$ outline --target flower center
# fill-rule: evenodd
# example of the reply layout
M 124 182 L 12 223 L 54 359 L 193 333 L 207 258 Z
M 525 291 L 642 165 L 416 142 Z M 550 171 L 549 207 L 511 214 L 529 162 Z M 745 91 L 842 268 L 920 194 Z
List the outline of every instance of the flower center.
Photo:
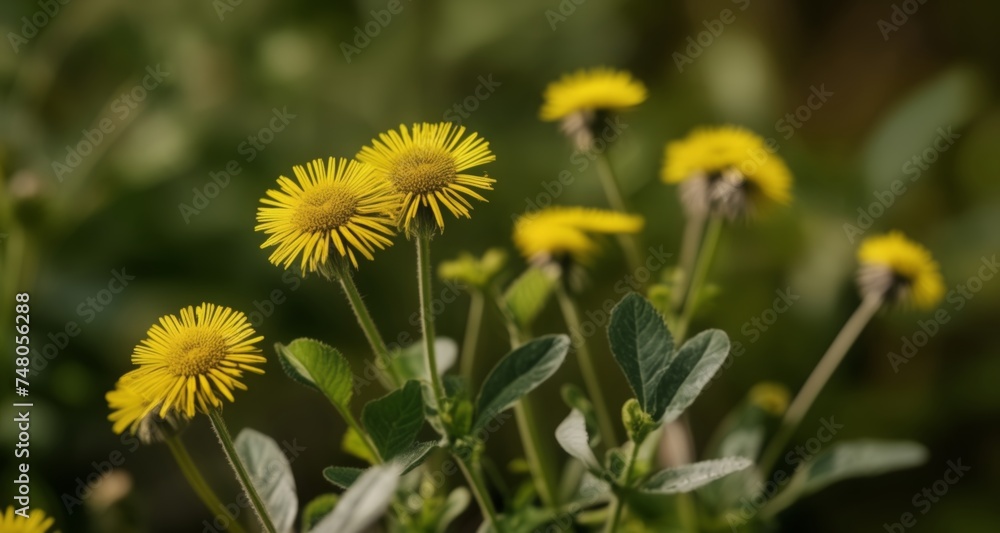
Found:
M 181 337 L 170 354 L 168 361 L 168 369 L 174 374 L 180 376 L 188 376 L 205 375 L 227 356 L 227 345 L 225 339 L 213 330 L 202 327 L 191 327 L 181 332 Z
M 305 233 L 326 232 L 331 231 L 347 223 L 355 213 L 358 203 L 358 199 L 341 185 L 337 184 L 323 184 L 306 191 L 301 199 L 301 203 L 293 215 L 292 222 L 298 229 Z
M 389 177 L 390 180 L 397 190 L 403 193 L 425 194 L 444 188 L 453 182 L 457 172 L 454 160 L 449 153 L 441 149 L 425 147 L 418 147 L 410 150 L 399 158 Z

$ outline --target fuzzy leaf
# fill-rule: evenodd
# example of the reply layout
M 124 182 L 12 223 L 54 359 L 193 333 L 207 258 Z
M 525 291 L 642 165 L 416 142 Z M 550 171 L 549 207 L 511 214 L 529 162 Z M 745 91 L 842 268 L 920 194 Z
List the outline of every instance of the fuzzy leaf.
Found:
M 412 379 L 401 388 L 391 392 L 381 398 L 371 401 L 363 408 L 361 418 L 363 424 L 383 460 L 388 461 L 409 448 L 414 442 L 424 422 L 424 417 L 420 383 Z
M 363 474 L 344 492 L 334 510 L 312 529 L 310 533 L 359 533 L 364 531 L 384 514 L 394 495 L 402 470 L 396 463 L 372 467 Z
M 670 400 L 661 389 L 661 383 L 668 370 L 674 345 L 674 341 L 661 316 L 649 301 L 634 292 L 623 298 L 612 311 L 608 334 L 613 355 L 626 377 L 637 399 L 644 410 L 657 420 L 663 415 Z
M 323 477 L 332 484 L 342 489 L 348 489 L 365 471 L 364 469 L 349 467 L 330 466 L 323 469 Z
M 401 349 L 391 359 L 392 363 L 402 380 L 428 380 L 423 354 L 423 341 L 419 339 Z M 439 374 L 443 375 L 447 371 L 454 366 L 458 356 L 458 345 L 456 341 L 447 337 L 440 336 L 435 338 L 434 347 Z
M 669 400 L 665 409 L 659 420 L 663 423 L 668 423 L 676 419 L 690 406 L 726 360 L 730 347 L 728 336 L 720 330 L 708 330 L 700 333 L 685 343 L 673 358 L 668 369 L 659 386 L 663 397 Z
M 530 341 L 504 356 L 488 375 L 483 384 L 477 402 L 477 417 L 472 431 L 480 429 L 497 414 L 511 407 L 522 397 L 530 392 L 555 373 L 564 361 L 570 345 L 569 337 L 562 335 L 549 335 Z
M 285 369 L 297 381 L 311 385 L 321 391 L 339 411 L 343 412 L 348 409 L 353 393 L 353 375 L 348 361 L 339 351 L 319 341 L 303 338 L 295 340 L 288 345 L 277 344 L 276 348 Z
M 531 267 L 514 280 L 504 294 L 503 298 L 510 315 L 521 329 L 527 329 L 532 324 L 544 307 L 552 293 L 554 281 L 551 276 L 539 268 Z
M 316 497 L 305 506 L 302 512 L 302 531 L 310 531 L 320 520 L 331 512 L 339 500 L 339 495 L 331 493 L 327 493 Z
M 278 443 L 266 435 L 255 430 L 247 428 L 238 433 L 234 445 L 238 455 L 245 465 L 252 482 L 260 496 L 278 532 L 286 533 L 292 530 L 298 508 L 298 502 L 294 480 L 289 462 Z
M 574 408 L 570 414 L 557 428 L 555 433 L 556 439 L 562 448 L 571 456 L 579 460 L 590 470 L 598 472 L 602 471 L 601 465 L 590 446 L 590 438 L 587 431 L 586 421 L 583 413 Z
M 690 492 L 715 480 L 750 467 L 753 463 L 749 459 L 738 457 L 730 457 L 721 459 L 709 460 L 660 471 L 653 475 L 639 487 L 642 492 L 661 494 L 673 494 Z

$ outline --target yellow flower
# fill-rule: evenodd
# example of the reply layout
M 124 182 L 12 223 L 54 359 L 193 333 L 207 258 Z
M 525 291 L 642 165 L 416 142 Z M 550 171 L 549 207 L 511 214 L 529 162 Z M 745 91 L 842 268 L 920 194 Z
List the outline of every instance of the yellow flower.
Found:
M 751 403 L 770 415 L 777 417 L 783 415 L 788 406 L 790 397 L 788 389 L 781 384 L 770 382 L 762 382 L 753 386 L 748 394 L 749 400 Z
M 448 261 L 444 261 L 439 265 L 438 272 L 439 277 L 445 280 L 454 281 L 482 289 L 487 287 L 506 264 L 507 254 L 503 249 L 491 248 L 485 252 L 481 258 L 477 258 L 466 252 L 461 253 L 458 258 Z
M 174 430 L 181 426 L 184 418 L 180 415 L 168 414 L 167 418 L 162 418 L 155 412 L 155 406 L 150 399 L 136 388 L 135 381 L 140 374 L 137 369 L 121 377 L 116 384 L 114 390 L 108 392 L 105 397 L 112 412 L 107 419 L 112 422 L 114 433 L 120 434 L 127 430 L 132 434 L 138 436 L 143 443 L 160 442 L 164 440 L 165 436 L 164 430 L 168 428 Z
M 735 125 L 696 129 L 684 139 L 667 143 L 661 177 L 667 183 L 679 183 L 682 187 L 681 193 L 682 203 L 691 212 L 700 213 L 711 212 L 734 218 L 770 204 L 787 204 L 791 199 L 791 173 L 781 158 L 776 155 L 763 138 Z
M 305 272 L 315 272 L 328 261 L 332 245 L 339 258 L 347 257 L 357 269 L 356 251 L 371 261 L 373 251 L 391 245 L 393 216 L 398 208 L 399 197 L 385 181 L 376 177 L 371 168 L 355 161 L 330 157 L 325 164 L 322 159 L 317 159 L 304 166 L 298 165 L 293 168 L 298 183 L 284 176 L 278 178 L 279 190 L 268 190 L 266 198 L 260 199 L 263 206 L 258 209 L 256 231 L 264 232 L 268 237 L 261 247 L 277 246 L 268 259 L 274 264 L 288 268 L 301 256 L 301 269 Z
M 266 361 L 255 344 L 263 340 L 251 327 L 245 314 L 225 307 L 204 303 L 196 307 L 188 306 L 180 311 L 180 319 L 175 315 L 165 315 L 148 330 L 147 337 L 133 351 L 132 362 L 140 367 L 131 373 L 130 385 L 149 403 L 143 416 L 158 409 L 157 414 L 164 419 L 174 414 L 192 418 L 196 411 L 204 413 L 223 404 L 219 396 L 234 402 L 232 391 L 236 389 L 247 390 L 241 380 L 244 371 L 263 374 L 263 370 L 255 366 Z M 123 414 L 121 419 L 126 420 L 134 416 L 134 411 L 128 410 L 128 415 Z
M 941 300 L 945 292 L 945 286 L 937 264 L 928 250 L 919 244 L 909 240 L 900 232 L 893 231 L 888 234 L 869 238 L 863 241 L 858 251 L 858 257 L 861 267 L 859 274 L 859 281 L 863 294 L 880 294 L 888 300 L 910 302 L 918 308 L 931 309 Z
M 47 533 L 54 523 L 54 518 L 46 516 L 43 511 L 36 509 L 32 510 L 27 518 L 15 513 L 15 508 L 12 506 L 8 506 L 4 513 L 0 517 L 0 533 Z
M 625 71 L 617 71 L 604 67 L 598 67 L 565 75 L 558 81 L 549 84 L 544 93 L 544 103 L 539 115 L 543 121 L 557 121 L 579 112 L 588 114 L 611 111 L 622 111 L 642 103 L 647 98 L 647 90 L 641 82 L 634 79 L 631 74 Z
M 543 259 L 568 257 L 578 262 L 587 263 L 598 253 L 599 246 L 591 233 L 606 234 L 637 233 L 644 227 L 643 217 L 617 212 L 581 207 L 551 207 L 519 218 L 515 224 L 513 239 L 515 244 L 524 256 L 529 259 Z
M 402 206 L 396 223 L 407 230 L 421 211 L 429 208 L 439 229 L 444 228 L 441 205 L 456 217 L 463 216 L 469 219 L 472 206 L 466 197 L 487 201 L 471 188 L 492 190 L 494 179 L 461 173 L 469 169 L 495 160 L 487 142 L 475 133 L 465 136 L 465 128 L 444 122 L 436 124 L 413 124 L 412 131 L 404 125 L 380 135 L 358 153 L 357 159 L 372 166 L 378 175 L 388 181 L 402 196 Z

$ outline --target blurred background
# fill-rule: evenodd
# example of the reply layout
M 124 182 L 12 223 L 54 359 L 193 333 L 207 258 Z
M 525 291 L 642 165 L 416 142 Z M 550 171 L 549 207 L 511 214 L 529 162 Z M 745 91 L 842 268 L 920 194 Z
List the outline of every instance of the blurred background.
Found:
M 604 65 L 630 70 L 649 87 L 649 101 L 625 116 L 610 154 L 633 208 L 647 217 L 646 244 L 675 253 L 683 228 L 675 191 L 658 180 L 664 144 L 703 124 L 738 123 L 773 139 L 795 175 L 795 202 L 758 221 L 727 230 L 711 278 L 721 291 L 694 328 L 720 327 L 746 347 L 692 408 L 691 419 L 699 445 L 753 384 L 770 379 L 796 390 L 859 300 L 853 282 L 855 241 L 846 223 L 869 235 L 897 227 L 932 250 L 953 293 L 940 306 L 949 320 L 928 324 L 934 313 L 883 312 L 867 329 L 802 426 L 800 441 L 814 435 L 824 416 L 844 425 L 837 439 L 865 437 L 912 439 L 928 445 L 932 455 L 923 468 L 842 483 L 808 498 L 780 516 L 781 531 L 880 531 L 909 511 L 917 516 L 916 531 L 987 531 L 1000 520 L 995 491 L 1000 469 L 1000 356 L 995 334 L 1000 278 L 979 267 L 1000 249 L 1000 108 L 997 97 L 1000 5 L 978 2 L 730 0 L 653 2 L 584 0 L 425 0 L 333 2 L 18 0 L 0 5 L 0 207 L 4 324 L 9 324 L 14 292 L 30 291 L 34 348 L 45 354 L 31 383 L 33 504 L 54 515 L 65 531 L 188 531 L 209 517 L 162 446 L 135 447 L 112 434 L 104 394 L 129 367 L 130 351 L 159 316 L 205 300 L 246 311 L 270 344 L 303 336 L 322 338 L 346 352 L 359 370 L 368 348 L 338 288 L 318 278 L 300 279 L 269 264 L 253 226 L 258 200 L 280 174 L 315 157 L 351 156 L 380 131 L 416 121 L 453 120 L 485 136 L 498 158 L 485 170 L 499 181 L 487 204 L 476 204 L 472 220 L 451 221 L 434 246 L 435 262 L 494 246 L 510 249 L 512 217 L 548 203 L 606 206 L 594 169 L 538 112 L 545 84 L 576 68 Z M 321 397 L 288 381 L 274 360 L 225 413 L 234 430 L 249 426 L 306 449 L 292 463 L 302 503 L 331 489 L 319 473 L 324 466 L 358 464 L 338 449 L 344 425 Z M 387 340 L 419 338 L 413 245 L 400 237 L 394 247 L 361 266 L 356 278 Z M 237 490 L 203 416 L 187 430 L 186 441 L 225 501 Z M 612 285 L 628 273 L 612 240 L 593 270 L 581 306 L 594 311 L 615 294 Z M 924 513 L 912 501 L 958 458 L 972 470 Z M 490 312 L 481 344 L 479 378 L 508 347 L 497 312 Z M 601 358 L 615 407 L 627 398 L 627 388 L 600 332 L 589 340 Z M 534 394 L 548 435 L 567 413 L 554 381 Z M 13 479 L 12 389 L 3 386 L 3 479 Z M 469 300 L 463 296 L 443 307 L 438 333 L 461 339 Z M 513 423 L 490 439 L 489 448 L 502 467 L 519 452 Z M 115 477 L 87 490 L 87 478 L 117 451 L 125 458 Z M 779 289 L 799 296 L 790 310 L 760 328 L 752 320 L 768 318 Z M 889 361 L 922 327 L 935 330 L 904 364 Z M 555 305 L 549 305 L 536 333 L 565 330 Z M 566 364 L 558 379 L 579 382 L 576 365 Z M 510 277 L 525 265 L 511 249 Z M 895 180 L 905 183 L 905 193 L 891 193 Z M 2 346 L 13 345 L 5 325 Z M 572 183 L 557 186 L 564 170 Z

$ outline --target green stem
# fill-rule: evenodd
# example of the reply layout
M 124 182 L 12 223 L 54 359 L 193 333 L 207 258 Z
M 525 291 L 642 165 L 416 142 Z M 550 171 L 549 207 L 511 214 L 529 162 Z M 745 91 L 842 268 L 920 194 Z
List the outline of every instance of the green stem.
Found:
M 435 337 L 434 317 L 432 309 L 431 292 L 432 288 L 431 281 L 431 265 L 429 245 L 430 237 L 430 230 L 422 229 L 417 232 L 416 243 L 420 306 L 425 364 L 437 403 L 437 407 L 440 409 L 446 396 L 438 371 L 434 345 Z
M 359 324 L 378 362 L 378 366 L 384 367 L 378 373 L 378 377 L 383 386 L 390 390 L 399 387 L 400 379 L 392 363 L 389 351 L 353 279 L 353 274 L 348 267 L 338 267 L 336 271 L 339 282 L 357 318 Z
M 692 273 L 695 267 L 706 225 L 708 219 L 705 215 L 691 214 L 687 219 L 681 245 L 680 257 L 678 263 L 678 278 L 671 296 L 671 310 L 675 315 L 680 312 L 690 283 Z
M 471 298 L 461 356 L 460 373 L 470 388 L 474 377 L 474 367 L 475 355 L 481 330 L 485 304 L 485 298 L 482 292 L 478 289 L 473 289 L 470 294 Z
M 499 524 L 498 516 L 487 489 L 480 473 L 476 467 L 460 457 L 456 453 L 455 458 L 459 464 L 467 480 L 481 510 L 485 519 L 496 533 L 504 533 L 504 531 Z
M 575 303 L 569 295 L 562 281 L 558 280 L 556 284 L 556 293 L 565 322 L 571 334 L 570 336 L 577 354 L 577 358 L 586 389 L 594 407 L 602 440 L 609 449 L 618 445 L 613 422 L 608 410 L 607 405 L 590 350 L 587 345 L 586 339 L 582 336 L 579 314 Z
M 188 483 L 208 509 L 218 517 L 230 517 L 225 507 L 211 488 L 198 469 L 180 438 L 176 436 L 172 436 L 164 440 Z M 237 533 L 246 533 L 245 529 L 234 519 L 228 524 L 228 530 Z
M 676 345 L 681 345 L 685 340 L 690 322 L 697 307 L 697 300 L 712 264 L 712 260 L 720 238 L 724 224 L 723 218 L 713 216 L 708 222 L 705 230 L 704 239 L 698 253 L 694 269 L 690 277 L 690 281 L 682 305 L 682 309 L 674 331 L 674 337 Z
M 615 175 L 607 150 L 596 153 L 596 171 L 609 204 L 613 210 L 623 213 L 629 212 L 619 183 Z M 618 239 L 623 249 L 630 270 L 634 272 L 641 267 L 641 255 L 638 234 L 619 234 Z
M 537 491 L 542 502 L 546 508 L 554 508 L 557 504 L 557 493 L 556 484 L 552 473 L 544 465 L 552 463 L 543 459 L 542 439 L 538 432 L 538 422 L 530 405 L 529 400 L 526 396 L 516 403 L 514 407 L 517 425 L 528 465 Z
M 785 413 L 781 425 L 762 455 L 758 468 L 762 477 L 766 477 L 819 394 L 844 358 L 860 334 L 883 304 L 883 297 L 880 293 L 865 298 L 845 324 L 811 373 Z
M 610 513 L 610 517 L 605 529 L 605 533 L 616 533 L 625 506 L 623 495 L 620 493 L 615 496 Z M 624 476 L 622 486 L 627 489 L 631 483 L 632 479 L 632 471 L 642 443 L 637 443 L 633 442 L 633 447 L 626 465 L 623 476 Z
M 219 410 L 214 409 L 208 412 L 213 428 L 234 471 L 244 491 L 250 500 L 265 532 L 270 533 L 276 533 L 276 529 L 261 498 L 258 493 L 248 472 L 237 452 L 232 438 Z

